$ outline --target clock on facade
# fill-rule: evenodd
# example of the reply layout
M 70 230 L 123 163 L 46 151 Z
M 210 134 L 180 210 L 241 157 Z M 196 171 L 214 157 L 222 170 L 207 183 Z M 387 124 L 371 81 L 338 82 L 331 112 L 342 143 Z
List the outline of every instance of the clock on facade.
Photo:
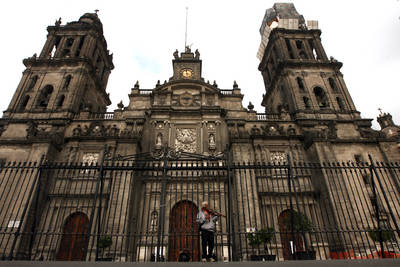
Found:
M 183 77 L 186 78 L 191 78 L 193 74 L 193 71 L 190 69 L 183 69 L 181 72 Z

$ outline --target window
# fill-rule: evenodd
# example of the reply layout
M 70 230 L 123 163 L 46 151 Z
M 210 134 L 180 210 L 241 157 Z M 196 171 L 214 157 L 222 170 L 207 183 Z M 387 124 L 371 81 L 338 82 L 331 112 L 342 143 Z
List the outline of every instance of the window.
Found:
M 307 97 L 303 97 L 303 101 L 306 109 L 310 109 L 311 107 L 310 99 Z
M 37 80 L 38 80 L 38 76 L 36 75 L 32 77 L 31 77 L 28 88 L 27 90 L 29 91 L 33 89 L 36 84 Z
M 72 46 L 74 42 L 74 39 L 72 38 L 68 38 L 66 41 L 65 47 L 62 52 L 61 57 L 68 57 L 72 56 L 70 54 Z
M 314 46 L 313 40 L 311 39 L 309 39 L 308 42 L 310 47 L 312 51 L 312 56 L 313 54 L 314 59 L 319 59 L 318 55 Z
M 70 84 L 72 77 L 71 75 L 68 75 L 65 79 L 64 81 L 63 90 L 68 90 L 68 88 Z
M 61 38 L 60 36 L 57 36 L 54 44 L 51 51 L 50 52 L 49 56 L 52 57 L 54 57 L 55 53 L 56 52 L 60 42 Z
M 343 101 L 340 97 L 336 97 L 336 100 L 340 110 L 344 110 L 344 106 Z
M 65 99 L 65 95 L 61 95 L 61 96 L 58 101 L 57 104 L 57 108 L 61 108 L 63 105 L 63 103 Z
M 51 95 L 53 91 L 53 86 L 51 85 L 46 85 L 42 90 L 39 95 L 38 102 L 37 101 L 37 106 L 41 108 L 47 108 Z
M 26 107 L 29 101 L 30 97 L 29 95 L 26 95 L 21 103 L 20 109 L 21 111 L 25 110 Z
M 305 91 L 305 89 L 303 81 L 300 77 L 297 77 L 296 79 L 298 86 L 300 90 L 301 91 Z
M 286 44 L 289 54 L 289 58 L 292 59 L 294 58 L 292 48 L 290 42 L 290 40 L 289 39 L 285 39 Z
M 75 55 L 77 58 L 80 54 L 80 52 L 83 46 L 85 39 L 86 36 L 81 36 L 79 44 L 77 49 L 75 53 Z
M 334 78 L 328 78 L 328 81 L 330 86 L 333 91 L 338 91 L 338 89 L 334 80 L 332 79 Z
M 329 103 L 326 95 L 324 91 L 321 87 L 315 87 L 314 90 L 314 94 L 316 98 L 318 105 L 321 108 L 327 108 L 329 107 Z

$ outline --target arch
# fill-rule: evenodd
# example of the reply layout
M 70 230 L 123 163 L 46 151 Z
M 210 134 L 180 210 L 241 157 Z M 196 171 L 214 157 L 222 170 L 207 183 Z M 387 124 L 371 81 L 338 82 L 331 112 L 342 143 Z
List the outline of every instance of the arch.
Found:
M 87 235 L 89 228 L 89 220 L 86 214 L 81 212 L 75 212 L 69 216 L 66 220 L 63 228 L 63 232 L 58 251 L 56 256 L 56 260 L 67 261 L 83 261 L 85 256 L 84 252 L 87 245 Z
M 303 239 L 300 232 L 295 230 L 297 230 L 295 225 L 293 228 L 293 232 L 291 226 L 292 226 L 291 219 L 291 212 L 293 215 L 293 217 L 298 217 L 300 213 L 293 210 L 288 209 L 281 212 L 278 218 L 280 236 L 283 250 L 283 256 L 285 260 L 295 259 L 294 255 L 296 251 L 303 251 Z M 293 220 L 296 221 L 296 219 Z
M 38 98 L 37 102 L 37 106 L 41 108 L 47 108 L 50 98 L 51 95 L 54 89 L 52 85 L 46 85 L 41 91 Z
M 329 106 L 329 102 L 327 96 L 325 92 L 321 87 L 318 86 L 313 89 L 313 91 L 315 96 L 319 107 L 322 108 L 328 108 Z
M 170 214 L 169 223 L 169 231 L 168 254 L 168 261 L 178 261 L 179 256 L 181 252 L 185 250 L 189 251 L 190 257 L 190 261 L 200 261 L 199 244 L 199 239 L 198 226 L 196 222 L 196 218 L 198 210 L 196 204 L 191 201 L 187 200 L 183 200 L 176 203 L 173 207 Z

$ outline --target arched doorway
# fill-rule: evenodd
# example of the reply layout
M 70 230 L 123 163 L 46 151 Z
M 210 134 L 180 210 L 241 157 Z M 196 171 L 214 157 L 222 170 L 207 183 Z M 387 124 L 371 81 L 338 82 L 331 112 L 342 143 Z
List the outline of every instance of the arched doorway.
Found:
M 185 250 L 189 252 L 191 261 L 199 261 L 199 239 L 198 226 L 196 222 L 196 218 L 198 210 L 197 206 L 192 202 L 187 200 L 183 200 L 175 204 L 171 211 L 169 222 L 169 240 L 168 261 L 177 261 L 179 257 L 180 253 L 184 252 Z
M 84 251 L 87 245 L 87 234 L 89 227 L 89 220 L 86 214 L 80 212 L 76 212 L 71 215 L 67 218 L 63 229 L 63 233 L 59 249 L 55 260 L 66 261 L 79 261 L 84 260 Z
M 284 210 L 279 216 L 278 220 L 281 240 L 283 251 L 283 255 L 285 260 L 290 260 L 295 259 L 294 253 L 297 251 L 303 251 L 303 239 L 300 233 L 296 229 L 296 225 L 294 225 L 293 234 L 291 228 L 291 210 Z M 293 211 L 293 217 L 299 216 L 296 211 Z M 293 219 L 296 221 L 296 218 Z

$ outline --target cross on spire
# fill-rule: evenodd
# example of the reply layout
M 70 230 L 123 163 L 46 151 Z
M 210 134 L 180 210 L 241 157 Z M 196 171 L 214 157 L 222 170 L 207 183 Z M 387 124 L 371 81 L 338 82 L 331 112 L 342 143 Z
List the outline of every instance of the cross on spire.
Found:
M 96 14 L 99 12 L 99 9 L 96 9 L 94 10 Z

